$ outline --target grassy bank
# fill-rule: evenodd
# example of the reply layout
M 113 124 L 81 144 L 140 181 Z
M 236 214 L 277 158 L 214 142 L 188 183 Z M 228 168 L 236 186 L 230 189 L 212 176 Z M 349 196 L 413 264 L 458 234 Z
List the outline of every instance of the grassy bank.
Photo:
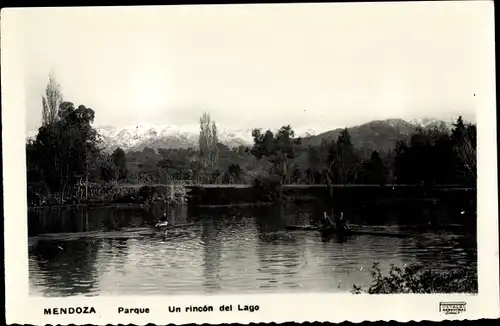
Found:
M 119 185 L 107 183 L 89 183 L 88 187 L 82 186 L 65 195 L 61 201 L 61 194 L 42 194 L 38 192 L 28 192 L 28 205 L 30 208 L 53 207 L 104 206 L 114 204 L 125 204 L 148 205 L 157 202 L 162 202 L 170 204 L 182 203 L 186 201 L 186 188 L 180 185 L 176 185 L 172 186 L 168 185 Z
M 330 197 L 329 189 L 324 185 L 286 185 L 280 186 L 279 183 L 258 181 L 253 184 L 224 185 L 212 184 L 192 186 L 149 185 L 131 184 L 90 184 L 87 201 L 76 198 L 69 198 L 61 205 L 57 195 L 51 200 L 31 201 L 29 208 L 46 207 L 73 206 L 103 206 L 117 204 L 149 205 L 156 202 L 174 204 L 188 201 L 191 205 L 210 207 L 263 205 L 279 201 L 293 203 L 324 203 L 324 209 L 328 211 L 335 207 L 352 214 L 357 213 L 366 214 L 375 216 L 382 215 L 389 210 L 411 211 L 413 207 L 417 213 L 422 208 L 438 214 L 440 209 L 450 208 L 471 211 L 475 211 L 476 193 L 475 189 L 456 186 L 436 186 L 431 188 L 427 187 L 402 185 L 333 185 L 332 190 L 333 197 Z

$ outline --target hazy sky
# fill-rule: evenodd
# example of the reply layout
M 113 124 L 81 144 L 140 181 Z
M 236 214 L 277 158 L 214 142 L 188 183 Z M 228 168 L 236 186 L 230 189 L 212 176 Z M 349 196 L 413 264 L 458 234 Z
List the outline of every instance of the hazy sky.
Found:
M 206 109 L 220 125 L 247 128 L 257 126 L 277 126 L 288 124 L 298 127 L 335 127 L 362 123 L 372 119 L 429 117 L 450 118 L 460 113 L 474 117 L 476 95 L 480 97 L 486 81 L 486 51 L 491 50 L 489 5 L 475 2 L 440 2 L 436 3 L 306 4 L 272 5 L 136 7 L 128 8 L 31 9 L 25 11 L 20 41 L 26 54 L 25 73 L 27 104 L 27 130 L 35 130 L 40 123 L 41 99 L 50 69 L 54 71 L 61 85 L 65 99 L 95 109 L 97 125 L 124 126 L 142 122 L 179 125 L 196 124 L 202 112 Z

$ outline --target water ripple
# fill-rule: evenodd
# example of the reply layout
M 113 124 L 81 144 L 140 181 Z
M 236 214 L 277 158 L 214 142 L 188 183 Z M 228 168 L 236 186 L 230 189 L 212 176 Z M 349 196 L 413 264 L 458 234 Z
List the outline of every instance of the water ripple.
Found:
M 413 262 L 423 262 L 439 270 L 444 270 L 473 262 L 477 255 L 475 249 L 464 246 L 459 235 L 426 233 L 417 234 L 408 239 L 358 236 L 341 243 L 334 240 L 325 241 L 315 232 L 284 232 L 265 233 L 255 219 L 239 217 L 232 222 L 204 221 L 188 228 L 169 231 L 165 234 L 148 227 L 130 227 L 108 232 L 87 232 L 59 234 L 51 234 L 30 238 L 29 255 L 30 293 L 34 295 L 55 296 L 81 295 L 86 296 L 101 295 L 231 293 L 273 291 L 318 291 L 341 292 L 350 291 L 353 283 L 367 286 L 371 281 L 369 269 L 376 260 L 384 272 L 392 264 L 401 265 Z M 385 230 L 402 228 L 384 226 Z

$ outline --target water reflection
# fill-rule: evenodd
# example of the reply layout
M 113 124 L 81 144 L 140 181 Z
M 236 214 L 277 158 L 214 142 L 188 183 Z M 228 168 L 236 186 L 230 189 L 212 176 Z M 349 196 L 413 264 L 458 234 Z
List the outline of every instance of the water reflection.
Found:
M 213 219 L 203 222 L 202 227 L 201 241 L 203 246 L 203 272 L 205 288 L 211 290 L 220 288 L 220 278 L 221 246 L 221 241 L 220 230 L 215 223 Z
M 373 236 L 359 236 L 340 239 L 336 237 L 323 237 L 316 231 L 286 231 L 284 227 L 289 224 L 312 224 L 329 206 L 315 203 L 311 205 L 280 205 L 257 207 L 206 208 L 155 206 L 147 208 L 135 207 L 114 207 L 72 210 L 51 210 L 30 212 L 29 222 L 30 242 L 29 253 L 30 291 L 31 295 L 60 296 L 77 295 L 237 293 L 271 291 L 311 291 L 344 292 L 352 290 L 352 284 L 368 285 L 372 280 L 368 270 L 376 260 L 384 273 L 392 264 L 399 265 L 414 262 L 422 262 L 444 272 L 459 265 L 477 262 L 476 239 L 449 230 L 417 232 L 412 238 L 388 238 Z M 368 225 L 385 224 L 385 228 L 395 231 L 403 229 L 402 217 L 393 211 L 370 211 L 374 214 L 363 215 L 361 209 L 348 215 L 351 222 Z M 166 237 L 152 227 L 164 212 L 171 224 L 193 224 L 168 233 Z
M 52 241 L 50 242 L 39 242 L 36 247 L 31 247 L 29 251 L 29 256 L 30 274 L 40 275 L 41 277 L 32 278 L 33 286 L 41 290 L 43 295 L 52 296 L 68 296 L 76 294 L 91 294 L 98 285 L 98 268 L 95 263 L 100 245 L 100 241 L 76 241 L 72 242 L 62 241 Z
M 282 230 L 288 224 L 303 224 L 307 223 L 309 217 L 307 213 L 301 210 L 292 215 L 293 207 L 288 207 L 281 205 L 276 205 L 260 211 L 255 219 L 258 238 L 256 245 L 256 254 L 258 258 L 258 274 L 256 278 L 258 288 L 264 289 L 289 288 L 300 287 L 300 283 L 295 280 L 294 276 L 300 275 L 300 258 L 303 254 L 302 239 L 296 235 Z
M 125 266 L 128 259 L 129 251 L 129 239 L 119 239 L 104 239 L 102 242 L 102 246 L 99 255 L 98 259 L 99 263 L 102 267 L 102 271 L 108 272 L 113 271 L 122 276 L 126 274 Z

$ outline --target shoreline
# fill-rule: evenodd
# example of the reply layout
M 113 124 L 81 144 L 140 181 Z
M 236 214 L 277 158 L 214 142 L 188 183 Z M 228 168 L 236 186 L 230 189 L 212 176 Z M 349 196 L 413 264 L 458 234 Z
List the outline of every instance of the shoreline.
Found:
M 153 205 L 153 204 L 126 203 L 90 203 L 88 204 L 64 204 L 56 205 L 34 206 L 28 206 L 28 211 L 50 210 L 53 209 L 69 209 L 92 208 L 146 208 Z
M 327 196 L 328 186 L 323 184 L 306 185 L 294 184 L 280 186 L 278 191 L 282 194 L 277 198 L 260 198 L 258 192 L 250 185 L 237 184 L 233 185 L 226 184 L 218 185 L 217 184 L 186 186 L 186 194 L 180 202 L 170 200 L 162 190 L 169 188 L 169 185 L 158 186 L 130 185 L 116 185 L 116 189 L 128 189 L 138 191 L 142 189 L 147 189 L 149 193 L 143 195 L 138 193 L 121 197 L 117 200 L 91 200 L 86 202 L 62 204 L 28 205 L 28 210 L 35 210 L 65 208 L 123 207 L 146 207 L 160 203 L 176 206 L 186 204 L 201 207 L 261 206 L 270 205 L 281 200 L 297 202 L 309 202 Z M 370 198 L 375 199 L 381 203 L 386 202 L 399 202 L 409 200 L 429 201 L 433 198 L 447 197 L 456 195 L 469 197 L 471 193 L 477 192 L 477 188 L 460 185 L 438 185 L 432 186 L 391 184 L 391 185 L 350 184 L 342 185 L 331 185 L 337 199 L 352 197 L 353 201 L 362 198 Z
M 69 209 L 70 208 L 114 208 L 127 207 L 146 208 L 155 205 L 155 203 L 146 204 L 128 203 L 93 203 L 91 204 L 74 204 L 58 205 L 36 206 L 32 206 L 28 207 L 28 210 L 58 209 L 65 208 Z M 211 205 L 207 204 L 201 205 L 194 205 L 194 207 L 207 208 L 235 207 L 264 206 L 270 206 L 276 203 L 274 202 L 257 202 L 255 203 L 244 203 L 222 204 L 217 204 Z M 180 203 L 176 204 L 168 204 L 172 206 L 181 205 L 190 205 L 187 203 Z

